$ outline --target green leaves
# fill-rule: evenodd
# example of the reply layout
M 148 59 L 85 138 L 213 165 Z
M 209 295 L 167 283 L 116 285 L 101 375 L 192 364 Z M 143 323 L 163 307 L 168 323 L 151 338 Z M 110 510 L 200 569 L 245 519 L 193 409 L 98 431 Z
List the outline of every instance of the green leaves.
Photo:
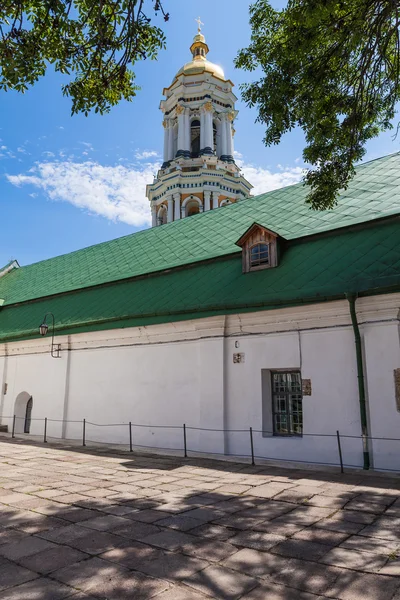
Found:
M 278 144 L 285 133 L 298 126 L 304 130 L 307 144 L 303 153 L 304 160 L 314 167 L 305 174 L 304 183 L 310 186 L 307 202 L 315 209 L 332 209 L 337 202 L 339 191 L 345 188 L 354 174 L 354 164 L 364 156 L 366 141 L 391 128 L 400 94 L 400 71 L 399 2 L 395 0 L 289 0 L 287 8 L 281 11 L 274 10 L 267 0 L 257 0 L 250 8 L 250 21 L 252 32 L 250 45 L 239 52 L 235 62 L 236 66 L 251 71 L 261 67 L 264 75 L 258 81 L 241 86 L 242 95 L 247 104 L 258 108 L 258 120 L 266 125 L 265 145 Z
M 4 0 L 0 5 L 0 90 L 12 89 L 23 92 L 45 74 L 50 65 L 57 71 L 69 77 L 70 81 L 63 86 L 63 94 L 72 99 L 72 114 L 81 112 L 87 115 L 92 111 L 105 113 L 122 99 L 132 100 L 139 88 L 134 84 L 135 75 L 131 68 L 136 62 L 147 58 L 156 59 L 159 51 L 165 47 L 165 36 L 160 28 L 152 24 L 144 9 L 152 13 L 160 10 L 167 21 L 169 17 L 159 0 Z

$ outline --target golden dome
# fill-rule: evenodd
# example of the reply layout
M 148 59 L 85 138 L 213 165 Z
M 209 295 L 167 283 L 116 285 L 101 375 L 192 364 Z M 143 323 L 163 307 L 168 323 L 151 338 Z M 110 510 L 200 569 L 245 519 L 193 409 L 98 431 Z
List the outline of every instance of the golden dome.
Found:
M 210 73 L 221 79 L 225 80 L 224 70 L 219 66 L 205 59 L 200 60 L 197 56 L 195 59 L 187 63 L 178 71 L 177 76 L 183 73 L 187 75 L 194 74 L 199 74 L 205 72 Z
M 195 36 L 192 44 L 190 48 L 193 57 L 191 61 L 185 64 L 178 72 L 176 76 L 183 74 L 189 75 L 194 74 L 200 74 L 206 72 L 211 74 L 221 79 L 225 80 L 224 70 L 220 66 L 208 61 L 206 57 L 209 50 L 204 35 L 199 31 Z

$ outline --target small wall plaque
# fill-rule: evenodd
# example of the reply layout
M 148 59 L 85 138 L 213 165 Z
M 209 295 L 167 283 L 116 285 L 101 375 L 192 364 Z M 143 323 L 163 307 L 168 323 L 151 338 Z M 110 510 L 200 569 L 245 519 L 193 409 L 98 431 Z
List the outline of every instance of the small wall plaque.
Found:
M 396 407 L 398 412 L 400 412 L 400 368 L 396 368 L 398 369 L 394 369 L 394 373 L 395 393 Z
M 233 356 L 233 363 L 244 363 L 245 361 L 245 354 L 243 353 L 234 353 Z
M 302 392 L 303 396 L 311 396 L 312 394 L 312 390 L 311 379 L 302 379 Z

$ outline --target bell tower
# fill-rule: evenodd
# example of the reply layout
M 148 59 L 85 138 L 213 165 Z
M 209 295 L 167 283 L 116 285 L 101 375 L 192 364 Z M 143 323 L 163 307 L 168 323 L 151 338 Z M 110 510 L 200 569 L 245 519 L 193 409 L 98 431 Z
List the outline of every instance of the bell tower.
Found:
M 237 202 L 249 196 L 252 186 L 243 176 L 235 163 L 233 150 L 234 122 L 238 113 L 235 109 L 236 96 L 232 93 L 233 83 L 224 76 L 223 68 L 207 60 L 209 49 L 204 36 L 201 32 L 201 21 L 198 17 L 198 31 L 190 48 L 192 59 L 179 70 L 169 87 L 163 90 L 165 99 L 161 101 L 160 108 L 163 114 L 164 140 L 164 153 L 162 166 L 153 183 L 146 186 L 146 195 L 150 202 L 152 215 L 152 227 L 157 226 L 205 211 L 217 209 L 231 203 Z

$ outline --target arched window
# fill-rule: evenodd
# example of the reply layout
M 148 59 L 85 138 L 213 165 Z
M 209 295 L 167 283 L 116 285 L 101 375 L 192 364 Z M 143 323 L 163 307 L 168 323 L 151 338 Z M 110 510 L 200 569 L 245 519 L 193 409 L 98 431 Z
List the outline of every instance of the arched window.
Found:
M 200 121 L 198 120 L 193 120 L 191 124 L 191 157 L 196 159 L 199 155 L 200 151 Z
M 263 243 L 259 243 L 250 248 L 250 268 L 262 265 L 265 265 L 269 263 L 269 244 Z
M 202 212 L 202 201 L 197 197 L 192 195 L 187 197 L 184 201 L 182 205 L 182 218 L 195 215 Z
M 213 150 L 215 154 L 217 151 L 217 127 L 215 121 L 213 123 Z

